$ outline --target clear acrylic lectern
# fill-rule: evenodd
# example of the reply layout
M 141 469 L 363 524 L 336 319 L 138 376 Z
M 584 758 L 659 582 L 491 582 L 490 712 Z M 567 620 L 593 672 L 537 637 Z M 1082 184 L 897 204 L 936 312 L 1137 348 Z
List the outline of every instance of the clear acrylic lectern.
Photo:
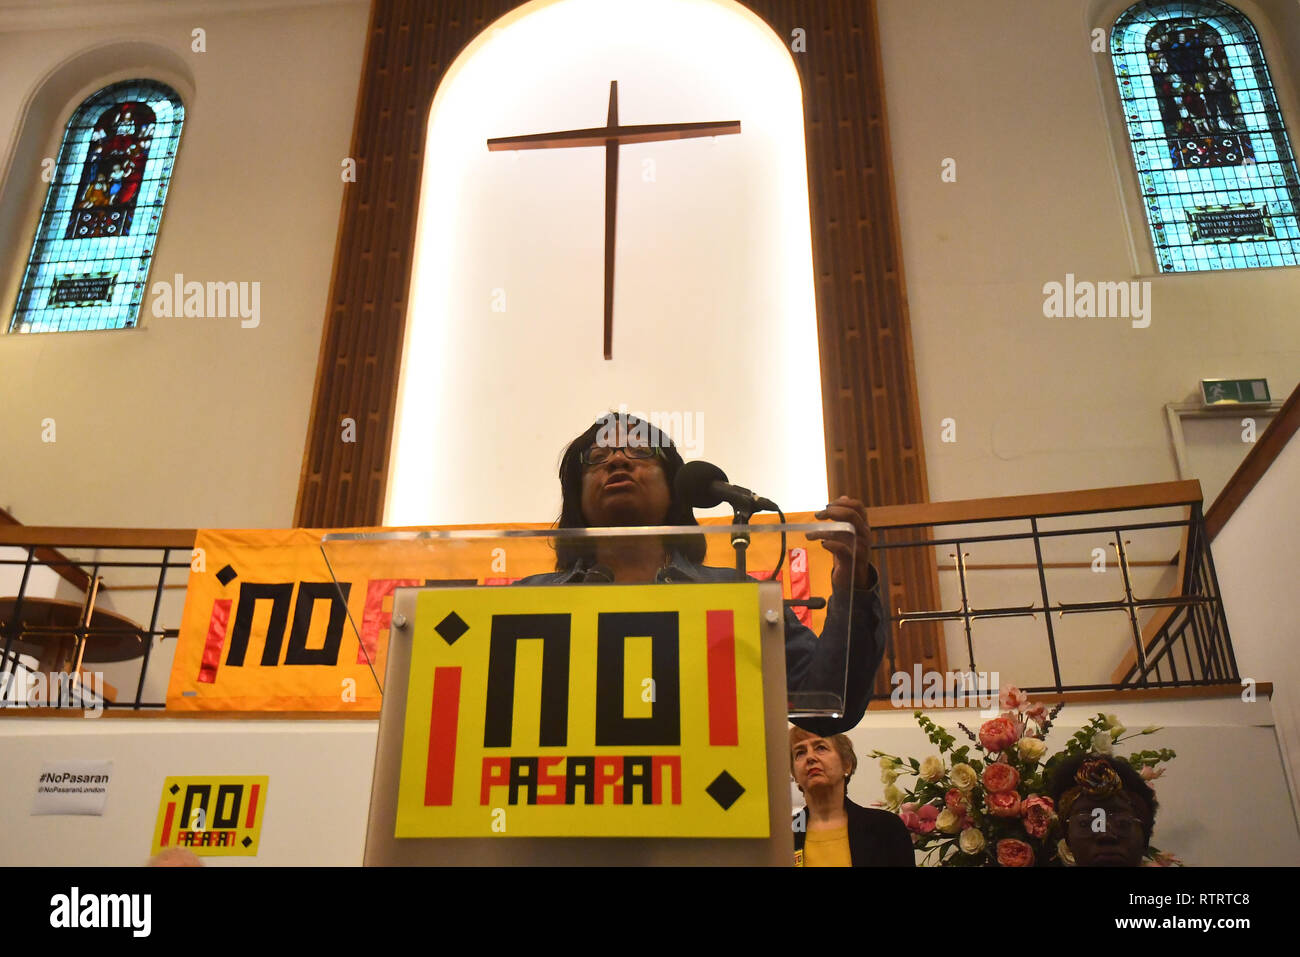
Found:
M 722 525 L 556 530 L 474 528 L 326 534 L 320 546 L 345 603 L 354 581 L 368 582 L 364 611 L 350 610 L 347 631 L 383 698 L 365 857 L 366 864 L 791 864 L 788 718 L 834 723 L 855 707 L 847 679 L 870 624 L 853 604 L 853 526 L 827 522 L 797 525 L 757 523 L 743 526 Z M 843 568 L 835 569 L 825 539 L 842 543 Z

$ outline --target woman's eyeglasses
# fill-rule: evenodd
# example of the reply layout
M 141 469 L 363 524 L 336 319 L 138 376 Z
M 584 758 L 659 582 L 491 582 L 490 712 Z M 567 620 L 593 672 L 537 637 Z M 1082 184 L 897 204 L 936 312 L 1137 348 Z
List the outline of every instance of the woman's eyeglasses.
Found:
M 662 457 L 662 449 L 657 446 L 637 446 L 625 447 L 603 446 L 594 446 L 587 449 L 580 454 L 580 461 L 585 466 L 593 466 L 602 464 L 609 460 L 615 452 L 621 453 L 628 459 L 647 459 L 655 457 Z

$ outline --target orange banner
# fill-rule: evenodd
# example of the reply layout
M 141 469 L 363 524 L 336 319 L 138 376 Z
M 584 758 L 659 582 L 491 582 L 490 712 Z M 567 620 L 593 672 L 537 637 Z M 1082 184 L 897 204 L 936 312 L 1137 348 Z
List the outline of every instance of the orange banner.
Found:
M 478 539 L 456 545 L 366 540 L 328 543 L 322 554 L 321 537 L 333 530 L 292 529 L 284 530 L 201 530 L 197 535 L 180 631 L 167 694 L 167 707 L 172 710 L 341 712 L 376 713 L 380 705 L 393 591 L 403 586 L 502 585 L 528 575 L 555 570 L 555 554 L 548 539 Z M 792 547 L 781 575 L 786 596 L 829 595 L 830 557 Z M 713 536 L 708 564 L 730 565 L 726 536 Z M 757 548 L 750 561 L 751 575 L 766 578 L 778 549 L 765 558 Z M 804 610 L 799 616 L 817 630 L 822 615 Z M 813 521 L 809 513 L 788 516 L 791 523 Z M 547 528 L 542 525 L 509 525 L 499 529 Z M 380 532 L 394 529 L 339 529 L 343 532 Z M 726 524 L 706 519 L 702 524 Z

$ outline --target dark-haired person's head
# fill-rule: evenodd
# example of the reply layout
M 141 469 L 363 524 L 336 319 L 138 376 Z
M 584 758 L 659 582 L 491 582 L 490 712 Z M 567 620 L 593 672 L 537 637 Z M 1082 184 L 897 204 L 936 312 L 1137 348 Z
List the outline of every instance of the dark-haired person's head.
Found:
M 1102 755 L 1083 754 L 1069 757 L 1053 770 L 1049 789 L 1064 831 L 1065 840 L 1077 864 L 1084 866 L 1137 866 L 1141 862 L 1150 840 L 1158 804 L 1154 792 L 1140 774 L 1126 761 Z
M 601 527 L 697 524 L 691 506 L 676 499 L 673 482 L 684 461 L 670 437 L 651 424 L 627 413 L 607 413 L 569 443 L 561 457 L 559 472 L 563 501 L 556 527 L 563 529 Z M 557 568 L 564 569 L 589 553 L 579 542 L 557 541 Z M 672 542 L 690 561 L 702 561 L 706 547 L 702 536 L 692 536 Z

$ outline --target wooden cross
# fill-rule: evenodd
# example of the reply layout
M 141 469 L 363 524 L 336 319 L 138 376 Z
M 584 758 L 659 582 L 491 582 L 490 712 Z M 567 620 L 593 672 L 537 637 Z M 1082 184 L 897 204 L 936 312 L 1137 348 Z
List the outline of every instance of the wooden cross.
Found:
M 741 133 L 741 123 L 735 121 L 620 126 L 618 120 L 617 81 L 611 81 L 607 122 L 603 127 L 487 139 L 489 151 L 599 146 L 603 145 L 606 151 L 604 329 L 604 359 L 612 359 L 613 285 L 615 253 L 615 233 L 619 147 L 625 144 Z

